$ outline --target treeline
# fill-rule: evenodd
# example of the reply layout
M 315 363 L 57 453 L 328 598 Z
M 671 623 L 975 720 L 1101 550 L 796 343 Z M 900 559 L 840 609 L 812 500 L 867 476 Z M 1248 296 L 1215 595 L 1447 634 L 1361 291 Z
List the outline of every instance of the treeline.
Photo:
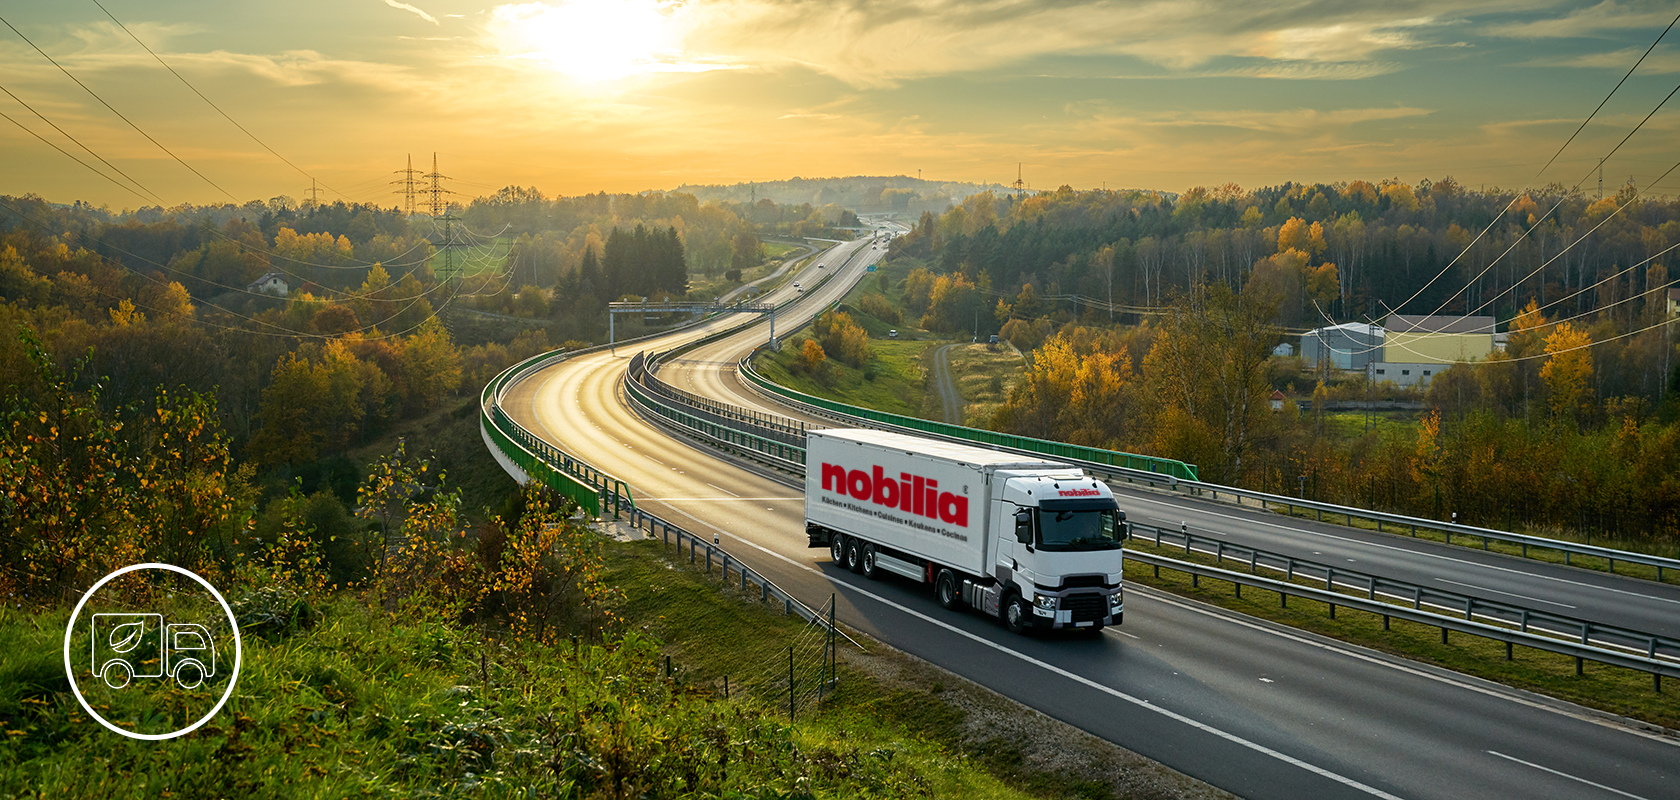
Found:
M 1535 190 L 1469 189 L 1448 178 L 1437 181 L 1283 185 L 1248 191 L 1234 185 L 1194 188 L 1175 199 L 1157 193 L 1057 191 L 1029 196 L 977 194 L 942 215 L 924 213 L 910 235 L 893 241 L 892 254 L 925 259 L 942 273 L 957 273 L 1012 295 L 1029 284 L 1041 295 L 1077 295 L 1122 307 L 1154 307 L 1198 284 L 1221 282 L 1239 291 L 1251 279 L 1267 280 L 1281 293 L 1278 322 L 1291 328 L 1382 315 L 1388 312 L 1480 314 L 1507 320 L 1531 299 L 1558 316 L 1600 312 L 1626 322 L 1649 317 L 1663 301 L 1660 292 L 1671 284 L 1663 257 L 1680 238 L 1680 200 L 1639 196 L 1631 186 L 1600 200 L 1555 184 Z
M 292 289 L 318 292 L 349 289 L 362 283 L 375 262 L 400 277 L 424 269 L 434 250 L 425 230 L 418 230 L 399 212 L 367 205 L 336 203 L 300 208 L 287 197 L 239 206 L 183 206 L 167 210 L 153 206 L 118 216 L 81 204 L 54 206 L 37 197 L 0 197 L 0 236 L 16 231 L 48 231 L 70 251 L 84 250 L 119 268 L 143 274 L 158 272 L 183 285 L 194 299 L 235 302 L 249 284 L 268 272 L 279 273 Z
M 1328 422 L 1327 399 L 1364 399 L 1363 385 L 1316 386 L 1311 411 L 1298 411 L 1293 398 L 1274 411 L 1269 396 L 1303 375 L 1298 360 L 1271 357 L 1277 299 L 1257 283 L 1241 294 L 1217 283 L 1173 298 L 1159 320 L 1144 325 L 1111 327 L 1068 322 L 1044 341 L 987 426 L 998 430 L 1112 449 L 1170 457 L 1197 464 L 1202 480 L 1339 503 L 1484 526 L 1603 536 L 1670 547 L 1680 542 L 1680 398 L 1680 381 L 1659 402 L 1636 396 L 1594 399 L 1594 360 L 1587 332 L 1568 322 L 1549 321 L 1532 306 L 1516 320 L 1509 350 L 1480 363 L 1455 366 L 1438 376 L 1424 395 L 1431 408 L 1416 425 L 1380 424 L 1369 432 L 1341 433 Z

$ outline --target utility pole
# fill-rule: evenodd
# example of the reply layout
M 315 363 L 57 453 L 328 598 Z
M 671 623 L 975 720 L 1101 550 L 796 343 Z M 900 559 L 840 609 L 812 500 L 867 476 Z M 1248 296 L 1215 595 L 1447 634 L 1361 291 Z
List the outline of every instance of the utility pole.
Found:
M 1598 167 L 1598 198 L 1602 199 L 1604 195 L 1603 192 L 1603 165 L 1604 159 L 1601 158 Z
M 404 195 L 405 200 L 404 211 L 406 216 L 412 217 L 416 211 L 415 204 L 417 185 L 421 182 L 416 180 L 416 176 L 424 173 L 412 167 L 412 156 L 411 153 L 408 157 L 408 165 L 406 169 L 395 170 L 393 174 L 404 175 L 403 179 L 391 182 L 394 185 L 403 186 L 392 193 Z

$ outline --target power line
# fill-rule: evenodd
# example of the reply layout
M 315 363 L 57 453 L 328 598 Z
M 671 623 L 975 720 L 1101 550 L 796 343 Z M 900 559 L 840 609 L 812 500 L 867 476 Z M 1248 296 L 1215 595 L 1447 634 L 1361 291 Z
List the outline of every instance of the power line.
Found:
M 91 96 L 161 150 L 201 179 L 236 202 L 238 198 L 188 164 L 117 110 L 19 31 L 8 21 L 0 16 L 0 23 L 3 23 L 28 44 L 39 54 L 56 67 Z
M 4 87 L 0 85 L 0 91 L 2 91 L 10 97 L 46 123 L 61 134 L 104 164 L 125 178 L 158 201 L 163 203 L 163 198 L 145 186 L 99 155 L 73 136 L 69 134 L 32 106 Z M 122 187 L 140 196 L 138 192 L 126 186 Z M 37 137 L 50 144 L 46 139 L 37 135 Z M 109 179 L 115 181 L 102 173 L 98 173 Z M 14 121 L 14 124 L 19 124 L 19 127 L 23 127 L 21 124 Z M 141 196 L 141 200 L 145 200 L 145 196 Z M 93 169 L 90 165 L 88 169 Z M 119 182 L 118 186 L 123 186 Z M 55 149 L 58 149 L 55 144 Z M 33 134 L 35 132 L 29 131 Z M 64 153 L 68 156 L 70 154 Z M 30 130 L 26 128 L 24 130 Z M 61 150 L 59 152 L 65 152 Z M 85 164 L 83 166 L 89 166 Z
M 8 115 L 0 111 L 0 116 L 39 139 L 62 154 L 103 178 L 139 197 L 143 202 L 146 198 L 134 189 L 119 182 L 59 147 L 36 132 L 30 129 Z
M 1651 53 L 1676 23 L 1680 23 L 1680 15 L 1677 15 L 1629 70 L 1604 99 L 1559 149 L 1536 174 L 1536 178 L 1543 174 L 1574 140 L 1626 81 Z
M 285 158 L 235 120 L 188 81 L 152 50 L 97 0 L 92 1 L 115 23 L 149 54 L 206 103 L 253 141 L 260 145 L 271 154 L 298 172 L 316 181 L 315 177 Z M 342 196 L 347 196 L 322 182 L 321 185 Z

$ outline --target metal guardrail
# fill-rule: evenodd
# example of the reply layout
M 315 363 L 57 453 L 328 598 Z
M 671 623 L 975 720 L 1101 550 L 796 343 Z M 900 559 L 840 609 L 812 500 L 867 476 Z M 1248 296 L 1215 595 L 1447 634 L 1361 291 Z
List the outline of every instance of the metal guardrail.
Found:
M 630 514 L 630 524 L 637 529 L 644 529 L 670 546 L 674 544 L 680 554 L 686 542 L 690 563 L 697 565 L 703 550 L 706 572 L 710 572 L 715 561 L 720 567 L 723 581 L 728 582 L 731 566 L 737 571 L 741 592 L 747 592 L 749 582 L 760 587 L 760 602 L 768 602 L 772 597 L 782 602 L 784 614 L 796 614 L 810 623 L 830 629 L 864 651 L 862 645 L 836 627 L 830 628 L 830 621 L 766 577 L 747 566 L 716 543 L 707 541 L 645 510 L 633 509 Z
M 743 359 L 737 366 L 739 373 L 753 385 L 786 399 L 825 411 L 864 420 L 876 426 L 884 424 L 926 435 L 941 436 L 958 440 L 1100 465 L 1106 468 L 1122 468 L 1156 476 L 1192 481 L 1197 479 L 1196 467 L 1177 460 L 1114 451 L 985 430 L 867 409 L 801 393 L 765 379 L 754 370 L 750 362 L 756 352 Z
M 1132 539 L 1151 538 L 1156 548 L 1182 547 L 1185 553 L 1197 552 L 1212 556 L 1221 564 L 1228 558 L 1246 565 L 1251 575 L 1263 568 L 1283 575 L 1287 582 L 1303 577 L 1322 582 L 1326 591 L 1351 590 L 1364 592 L 1366 599 L 1409 603 L 1413 609 L 1433 608 L 1471 620 L 1480 619 L 1528 633 L 1535 633 L 1644 655 L 1652 659 L 1664 657 L 1680 661 L 1680 639 L 1597 622 L 1384 577 L 1227 542 L 1180 529 L 1131 523 Z
M 634 409 L 645 418 L 676 428 L 681 432 L 778 469 L 800 475 L 804 472 L 804 449 L 802 436 L 797 444 L 791 444 L 782 436 L 767 438 L 741 429 L 741 421 L 721 418 L 698 409 L 684 410 L 680 403 L 675 404 L 661 399 L 657 394 L 648 390 L 643 381 L 651 378 L 634 359 L 631 368 L 626 371 L 624 386 Z
M 561 451 L 519 425 L 499 407 L 507 393 L 532 374 L 552 364 L 578 356 L 640 342 L 706 323 L 710 319 L 697 319 L 670 329 L 627 340 L 572 351 L 558 350 L 533 356 L 511 366 L 494 377 L 480 393 L 480 428 L 487 440 L 510 461 L 532 478 L 572 499 L 593 516 L 598 516 L 610 504 L 617 518 L 624 508 L 635 509 L 634 500 L 625 482 Z M 749 320 L 686 345 L 692 347 L 733 334 L 754 323 Z M 813 286 L 813 290 L 825 284 L 863 251 L 859 250 L 838 264 Z M 777 310 L 803 299 L 796 296 L 778 305 Z
M 1350 526 L 1355 518 L 1374 522 L 1380 532 L 1390 525 L 1409 530 L 1414 537 L 1419 530 L 1440 532 L 1450 545 L 1456 536 L 1480 541 L 1485 551 L 1492 540 L 1518 546 L 1523 556 L 1528 557 L 1530 548 L 1562 552 L 1565 565 L 1571 565 L 1577 555 L 1603 559 L 1612 574 L 1618 561 L 1656 568 L 1656 580 L 1663 583 L 1666 570 L 1680 570 L 1680 559 L 1390 513 L 1314 501 L 1178 477 L 1158 472 L 1117 466 L 1104 461 L 1089 461 L 1071 455 L 1059 457 L 1101 478 L 1150 483 L 1218 500 L 1221 494 L 1257 503 L 1264 509 L 1279 505 L 1293 514 L 1295 509 L 1312 510 L 1321 522 L 1325 516 L 1343 517 Z M 880 418 L 897 416 L 805 395 L 768 380 L 753 370 L 749 362 L 757 352 L 744 358 L 736 367 L 749 387 L 788 405 L 845 424 L 873 427 L 896 427 L 920 435 L 971 443 L 984 440 L 944 433 L 937 429 L 978 430 L 925 421 L 915 428 L 880 422 Z M 994 446 L 1026 453 L 1047 452 L 999 444 Z
M 1444 642 L 1449 630 L 1504 642 L 1509 646 L 1518 645 L 1577 658 L 1577 674 L 1585 661 L 1592 661 L 1652 674 L 1654 690 L 1661 691 L 1661 677 L 1680 677 L 1680 663 L 1518 630 L 1371 599 L 1236 571 L 1178 560 L 1140 551 L 1127 551 L 1127 558 L 1131 561 L 1190 574 L 1196 579 L 1205 577 L 1229 582 L 1239 587 L 1250 587 L 1277 592 L 1282 598 L 1295 597 L 1315 600 L 1329 604 L 1332 618 L 1338 606 L 1384 616 L 1385 628 L 1390 617 L 1441 629 Z
M 741 424 L 752 427 L 755 434 L 802 448 L 807 428 L 804 423 L 781 416 L 753 410 L 699 396 L 679 389 L 659 379 L 656 374 L 658 368 L 667 358 L 663 355 L 647 358 L 640 354 L 632 362 L 626 376 L 646 391 L 678 404 L 690 407 L 695 413 L 725 424 Z

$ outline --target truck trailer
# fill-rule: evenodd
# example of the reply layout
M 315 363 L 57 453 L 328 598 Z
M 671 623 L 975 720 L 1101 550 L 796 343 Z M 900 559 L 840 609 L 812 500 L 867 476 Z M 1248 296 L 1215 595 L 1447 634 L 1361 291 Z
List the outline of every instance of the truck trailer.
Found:
M 1123 621 L 1122 556 L 1125 517 L 1108 487 L 1072 465 L 895 433 L 856 429 L 827 429 L 807 432 L 805 510 L 810 547 L 829 547 L 834 563 L 873 579 L 886 572 L 931 585 L 938 604 L 952 610 L 966 605 L 1000 618 L 1010 630 L 1078 628 L 1096 630 Z

